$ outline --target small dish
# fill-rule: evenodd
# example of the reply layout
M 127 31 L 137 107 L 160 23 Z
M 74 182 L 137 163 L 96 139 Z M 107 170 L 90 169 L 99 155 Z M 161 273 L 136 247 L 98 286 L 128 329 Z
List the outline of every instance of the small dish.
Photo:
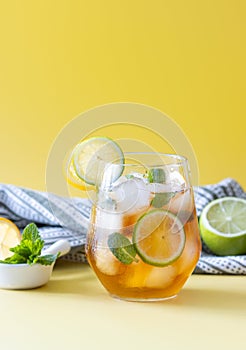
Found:
M 5 289 L 31 289 L 39 287 L 47 283 L 51 276 L 55 262 L 50 265 L 42 265 L 38 263 L 30 265 L 28 264 L 8 264 L 0 263 L 0 288 Z M 71 248 L 70 243 L 66 240 L 61 239 L 57 241 L 48 248 L 42 252 L 42 255 L 51 254 L 55 254 L 60 252 L 60 256 L 67 254 Z

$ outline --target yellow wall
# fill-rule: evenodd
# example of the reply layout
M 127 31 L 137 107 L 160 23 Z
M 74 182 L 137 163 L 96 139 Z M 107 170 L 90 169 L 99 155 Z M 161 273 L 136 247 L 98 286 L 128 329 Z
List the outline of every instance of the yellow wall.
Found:
M 245 85 L 246 79 L 246 53 L 245 49 L 246 35 L 246 0 L 126 0 L 122 1 L 112 0 L 95 1 L 75 0 L 14 0 L 0 2 L 0 48 L 0 108 L 1 128 L 0 139 L 1 161 L 0 181 L 44 190 L 46 160 L 53 141 L 63 126 L 83 111 L 105 103 L 124 101 L 138 102 L 158 108 L 169 115 L 179 124 L 190 140 L 198 158 L 201 184 L 215 182 L 227 176 L 235 177 L 246 188 L 246 159 L 245 155 L 246 103 Z

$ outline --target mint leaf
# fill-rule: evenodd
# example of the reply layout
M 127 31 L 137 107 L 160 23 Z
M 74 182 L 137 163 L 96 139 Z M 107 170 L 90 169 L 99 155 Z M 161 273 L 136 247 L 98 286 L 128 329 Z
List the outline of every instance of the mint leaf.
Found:
M 10 257 L 9 257 L 4 260 L 0 260 L 0 263 L 11 264 L 17 264 L 26 263 L 26 258 L 17 254 L 15 254 Z
M 51 254 L 40 256 L 36 259 L 35 263 L 38 263 L 44 265 L 50 265 L 55 262 L 58 257 L 61 254 L 59 253 L 55 254 Z
M 36 256 L 41 254 L 42 249 L 44 245 L 44 241 L 42 240 L 37 227 L 34 223 L 30 223 L 32 224 L 27 225 L 23 231 L 22 236 L 21 245 L 27 252 L 28 248 L 31 254 L 30 255 Z
M 39 234 L 37 226 L 33 223 L 31 223 L 25 227 L 22 234 L 22 238 L 20 244 L 15 247 L 9 249 L 11 251 L 21 256 L 26 257 L 26 259 L 31 258 L 29 257 L 35 256 L 34 257 L 41 254 L 41 251 L 44 245 L 44 241 L 41 238 Z
M 161 168 L 153 168 L 148 171 L 147 177 L 150 183 L 165 183 L 166 179 L 166 175 L 163 169 Z
M 170 200 L 175 194 L 175 192 L 167 192 L 163 193 L 156 193 L 154 198 L 152 199 L 151 204 L 152 206 L 156 208 L 160 208 L 167 204 Z
M 151 203 L 152 206 L 156 208 L 160 208 L 167 204 L 170 200 L 175 194 L 175 192 L 166 192 L 160 193 L 156 193 Z M 159 183 L 164 184 L 166 181 L 166 176 L 165 171 L 161 168 L 152 168 L 154 169 L 150 169 L 147 176 L 150 183 Z
M 116 232 L 109 235 L 108 240 L 108 246 L 111 251 L 116 258 L 121 262 L 124 264 L 131 264 L 133 261 L 138 262 L 138 261 L 135 257 L 137 253 L 133 245 L 128 238 L 121 234 L 117 232 Z
M 11 257 L 9 257 L 2 261 L 0 263 L 13 264 L 22 264 L 26 263 L 30 264 L 39 263 L 45 265 L 51 265 L 55 261 L 59 254 L 51 255 L 41 256 L 41 252 L 44 245 L 44 241 L 42 239 L 40 235 L 37 226 L 33 223 L 31 223 L 25 227 L 22 234 L 22 238 L 20 244 L 15 247 L 11 248 L 10 247 L 10 251 L 14 253 Z
M 36 225 L 37 224 L 31 223 L 24 228 L 22 235 L 22 240 L 26 240 L 33 241 L 35 242 L 36 240 L 40 239 L 40 237 L 38 229 Z

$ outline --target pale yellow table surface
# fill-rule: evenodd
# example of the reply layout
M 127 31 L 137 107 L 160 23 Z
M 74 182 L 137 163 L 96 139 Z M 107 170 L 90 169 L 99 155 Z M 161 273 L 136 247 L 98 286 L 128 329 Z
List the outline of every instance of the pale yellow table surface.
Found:
M 25 291 L 18 291 L 0 290 L 0 303 L 1 321 L 0 350 L 58 349 L 168 349 L 217 349 L 223 350 L 230 349 L 246 349 L 245 337 L 246 325 L 246 276 L 217 276 L 193 275 L 176 298 L 168 301 L 155 303 L 138 303 L 115 300 L 108 295 L 98 281 L 92 271 L 87 265 L 62 261 L 58 261 L 53 272 L 52 277 L 47 285 L 37 289 Z

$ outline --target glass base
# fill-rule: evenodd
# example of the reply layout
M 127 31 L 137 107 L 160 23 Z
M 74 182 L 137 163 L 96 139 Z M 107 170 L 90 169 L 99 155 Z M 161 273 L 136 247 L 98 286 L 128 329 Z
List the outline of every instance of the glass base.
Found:
M 136 298 L 120 297 L 116 295 L 111 294 L 109 295 L 115 299 L 123 301 L 134 302 L 146 302 L 144 303 L 153 302 L 158 302 L 165 301 L 176 298 L 177 296 L 177 294 L 172 296 L 160 298 Z

